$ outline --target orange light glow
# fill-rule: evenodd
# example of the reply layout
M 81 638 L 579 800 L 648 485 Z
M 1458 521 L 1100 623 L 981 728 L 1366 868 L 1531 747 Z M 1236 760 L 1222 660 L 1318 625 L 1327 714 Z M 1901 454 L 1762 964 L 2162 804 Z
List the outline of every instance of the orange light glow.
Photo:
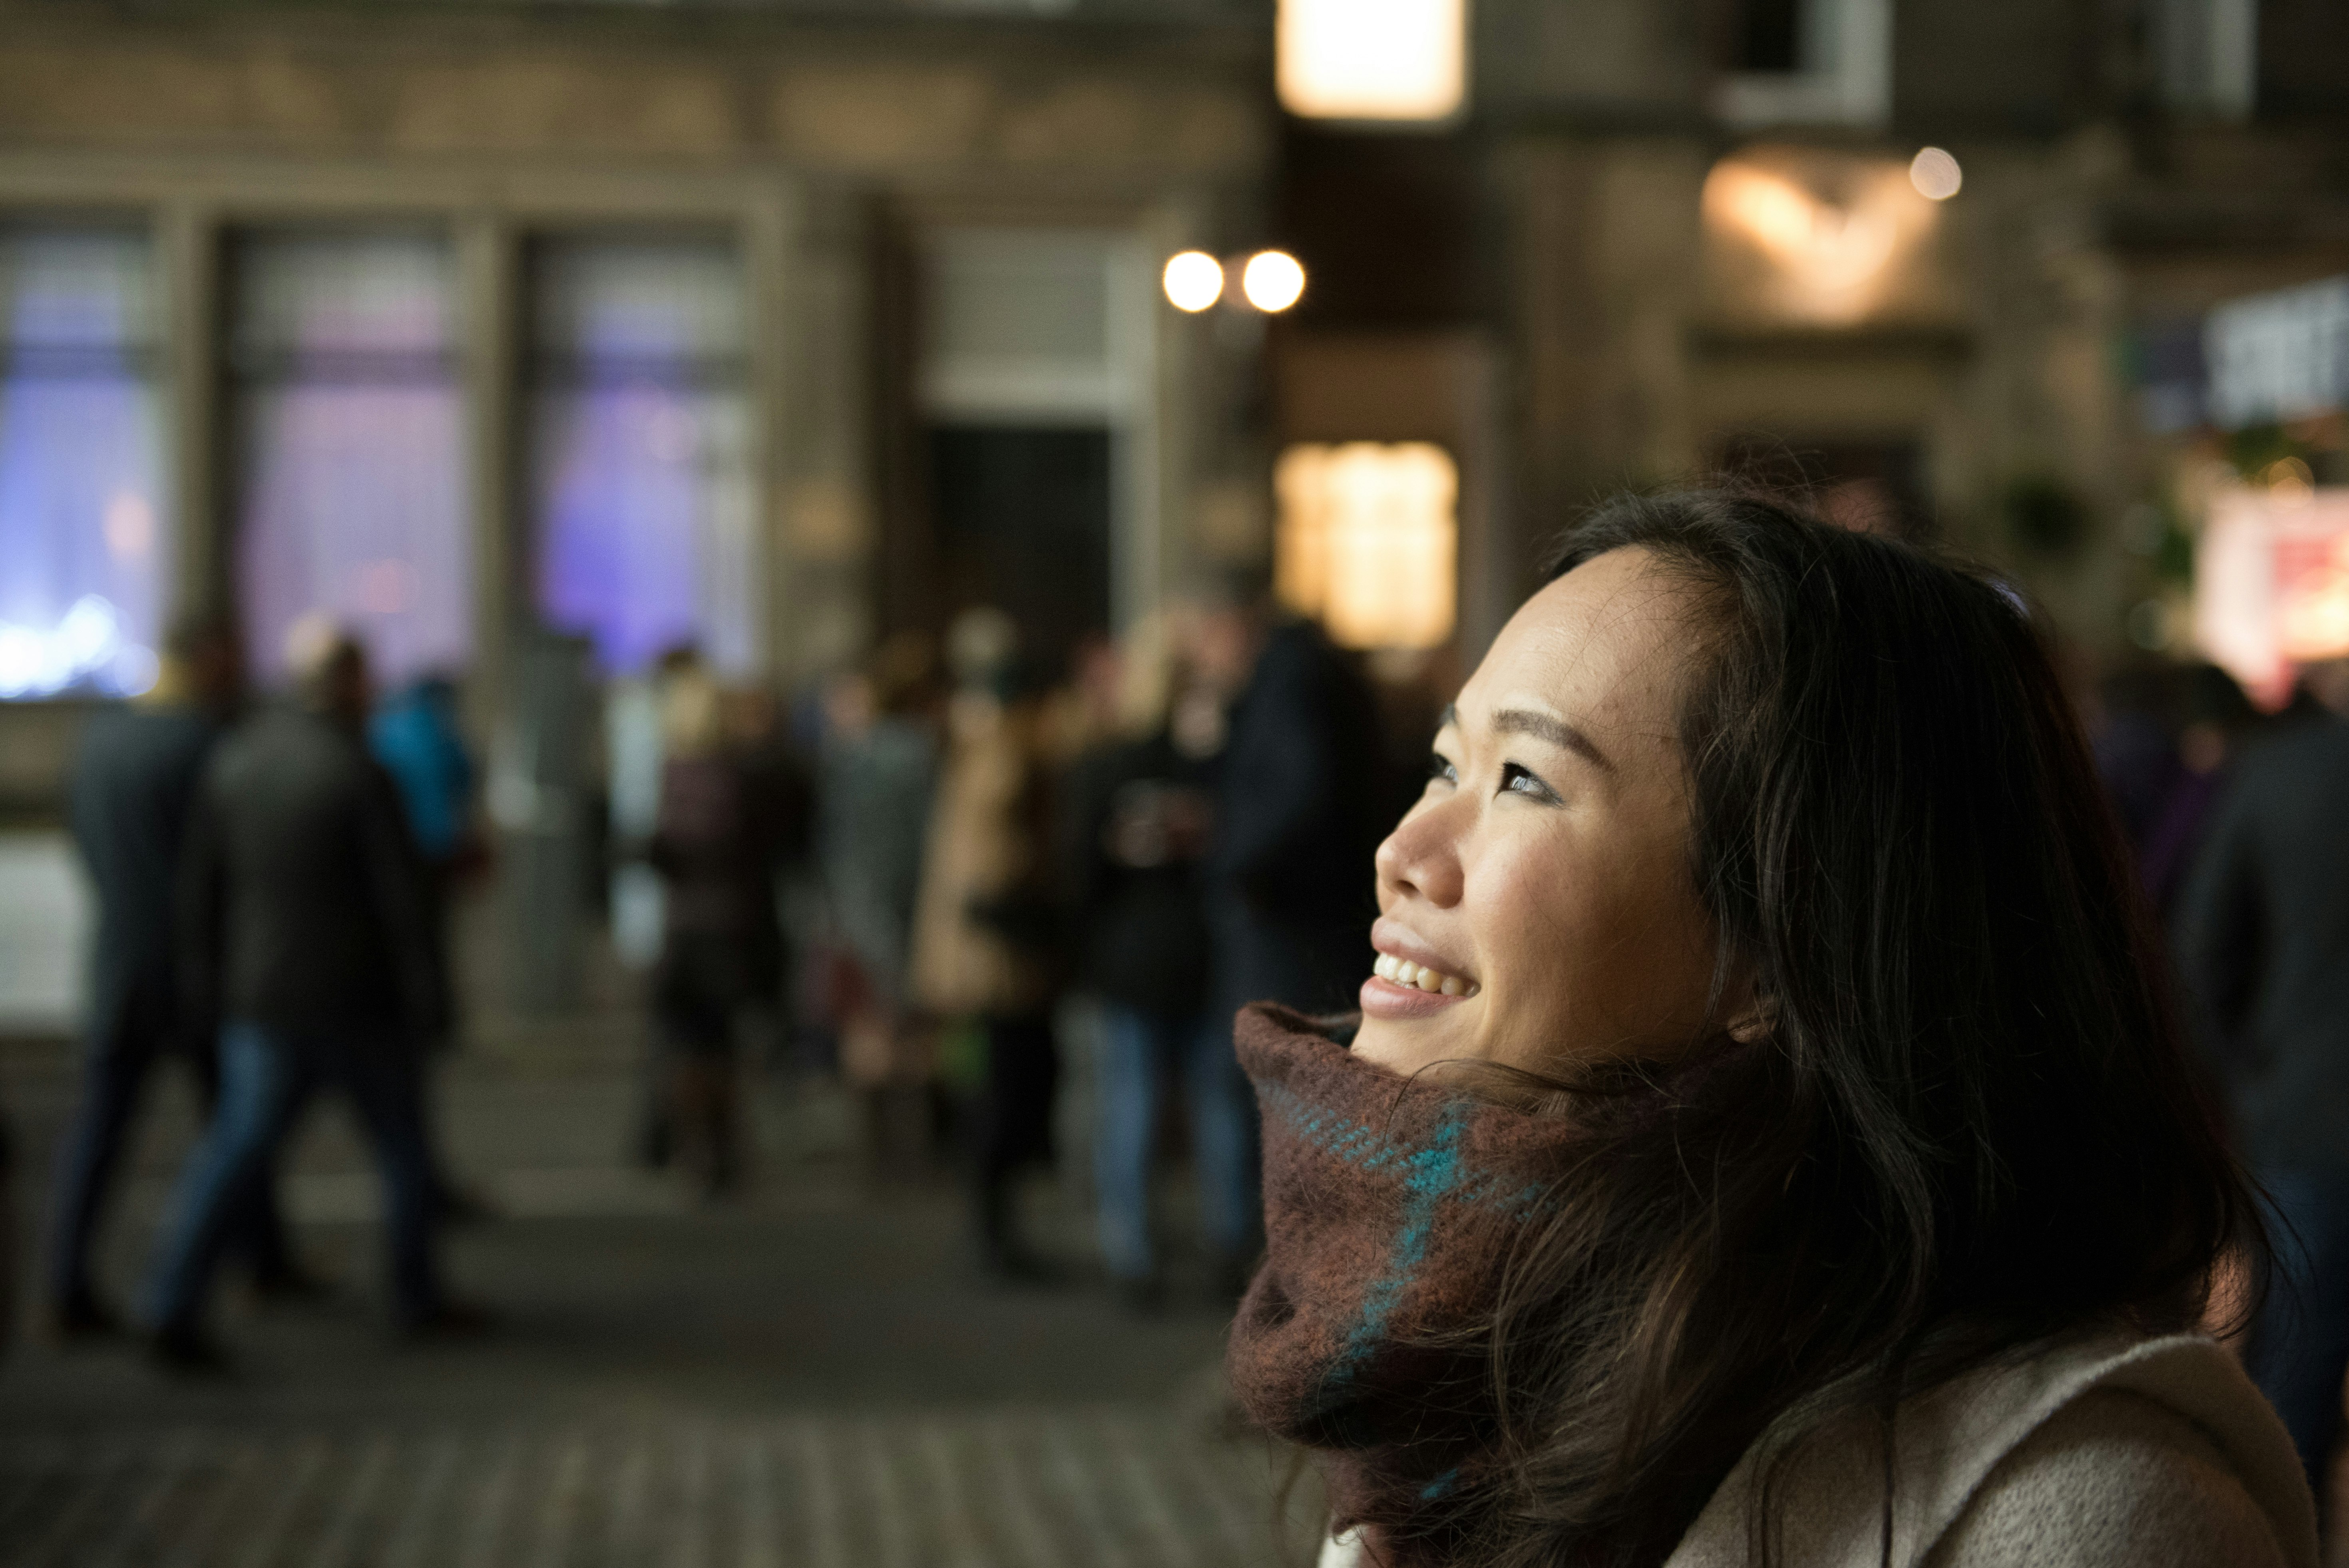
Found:
M 1755 254 L 1764 266 L 1764 291 L 1775 310 L 1803 319 L 1837 325 L 1857 320 L 1879 306 L 1900 259 L 1934 228 L 1940 211 L 1902 165 L 1886 160 L 1857 161 L 1839 170 L 1826 194 L 1758 158 L 1725 158 L 1712 170 L 1702 190 L 1702 211 L 1714 242 Z
M 1288 448 L 1275 470 L 1279 518 L 1276 549 L 1276 588 L 1283 602 L 1301 614 L 1317 616 L 1338 643 L 1354 648 L 1426 649 L 1450 637 L 1456 614 L 1457 471 L 1449 454 L 1429 443 L 1361 444 L 1305 444 Z
M 1390 121 L 1440 121 L 1456 115 L 1465 97 L 1465 0 L 1279 0 L 1276 27 L 1276 80 L 1280 102 L 1288 112 L 1306 118 Z

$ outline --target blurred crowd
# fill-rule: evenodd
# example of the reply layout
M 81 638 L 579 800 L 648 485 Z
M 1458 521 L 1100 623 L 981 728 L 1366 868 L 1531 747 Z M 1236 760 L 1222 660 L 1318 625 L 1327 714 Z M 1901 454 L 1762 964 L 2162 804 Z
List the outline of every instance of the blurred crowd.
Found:
M 1042 1284 L 1099 1274 L 1137 1311 L 1159 1305 L 1175 1277 L 1198 1295 L 1236 1296 L 1259 1244 L 1256 1108 L 1229 1047 L 1228 1017 L 1243 1000 L 1343 1009 L 1364 973 L 1371 849 L 1413 788 L 1382 737 L 1426 730 L 1428 714 L 1392 727 L 1359 659 L 1273 606 L 1257 579 L 1206 580 L 1121 637 L 1039 651 L 1000 611 L 968 609 L 938 638 L 910 630 L 885 639 L 866 661 L 792 698 L 723 680 L 687 646 L 604 692 L 599 830 L 581 841 L 616 954 L 638 974 L 647 1037 L 634 1156 L 722 1199 L 743 1177 L 743 1080 L 764 1068 L 841 1085 L 862 1107 L 864 1153 L 876 1181 L 955 1176 L 967 1191 L 973 1264 L 1002 1280 Z M 445 1172 L 429 1075 L 460 1033 L 451 916 L 492 870 L 477 765 L 445 678 L 378 694 L 361 643 L 319 620 L 288 640 L 285 693 L 249 704 L 233 627 L 199 623 L 172 634 L 154 691 L 92 717 L 70 781 L 70 825 L 98 903 L 81 1098 L 58 1150 L 37 1301 L 50 1333 L 67 1342 L 137 1335 L 166 1367 L 200 1371 L 226 1364 L 206 1309 L 224 1266 L 264 1300 L 318 1295 L 279 1211 L 277 1161 L 306 1108 L 323 1092 L 347 1099 L 383 1178 L 391 1321 L 402 1336 L 473 1335 L 490 1320 L 444 1284 L 435 1235 L 486 1210 Z M 177 1057 L 191 1067 L 207 1112 L 129 1301 L 110 1299 L 92 1264 L 139 1111 L 160 1066 Z M 1023 1176 L 1052 1160 L 1074 1108 L 1090 1163 L 1100 1266 L 1039 1246 L 1022 1213 Z M 1201 1253 L 1170 1268 L 1159 1176 L 1186 1150 Z M 1084 1094 L 1062 1092 L 1071 1051 Z
M 1022 1172 L 1050 1161 L 1063 1106 L 1084 1110 L 1102 1271 L 1137 1309 L 1163 1300 L 1168 1277 L 1153 1191 L 1170 1139 L 1187 1148 L 1207 1290 L 1236 1295 L 1257 1246 L 1256 1110 L 1229 1047 L 1228 1018 L 1240 1001 L 1270 998 L 1317 1011 L 1344 1007 L 1361 977 L 1371 907 L 1369 855 L 1402 794 L 1371 682 L 1312 624 L 1274 613 L 1257 582 L 1206 581 L 1121 637 L 1079 644 L 1054 681 L 1009 616 L 982 606 L 955 617 L 942 639 L 904 631 L 793 707 L 778 742 L 730 748 L 693 739 L 715 683 L 690 659 L 667 662 L 645 692 L 615 694 L 615 712 L 645 704 L 664 752 L 653 811 L 629 833 L 616 805 L 647 765 L 613 754 L 616 906 L 657 893 L 666 913 L 620 921 L 662 938 L 647 945 L 657 1054 L 647 1156 L 679 1159 L 710 1191 L 723 1190 L 736 1163 L 725 1017 L 771 1011 L 798 1064 L 837 1074 L 862 1103 L 868 1156 L 881 1176 L 957 1165 L 968 1188 L 975 1259 L 999 1278 L 1046 1282 L 1069 1271 L 1034 1245 L 1019 1205 Z M 748 866 L 780 866 L 786 896 L 761 897 L 739 880 Z M 1069 1053 L 1081 1051 L 1085 1096 L 1061 1091 Z

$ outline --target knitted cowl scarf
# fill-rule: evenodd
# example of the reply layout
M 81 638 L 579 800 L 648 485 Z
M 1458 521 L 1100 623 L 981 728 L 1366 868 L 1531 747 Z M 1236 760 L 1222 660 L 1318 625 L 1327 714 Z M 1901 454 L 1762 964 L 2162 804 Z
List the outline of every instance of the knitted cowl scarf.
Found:
M 1460 1494 L 1475 1490 L 1495 1423 L 1490 1373 L 1475 1330 L 1492 1317 L 1506 1262 L 1520 1234 L 1549 1210 L 1548 1195 L 1577 1160 L 1569 1123 L 1465 1098 L 1424 1079 L 1408 1080 L 1353 1055 L 1299 1013 L 1261 1004 L 1239 1014 L 1236 1044 L 1262 1109 L 1268 1259 L 1242 1301 L 1227 1346 L 1233 1388 L 1252 1418 L 1271 1433 L 1317 1451 L 1328 1484 L 1334 1531 L 1369 1525 L 1380 1542 L 1379 1562 L 1401 1568 L 1447 1562 L 1459 1539 Z

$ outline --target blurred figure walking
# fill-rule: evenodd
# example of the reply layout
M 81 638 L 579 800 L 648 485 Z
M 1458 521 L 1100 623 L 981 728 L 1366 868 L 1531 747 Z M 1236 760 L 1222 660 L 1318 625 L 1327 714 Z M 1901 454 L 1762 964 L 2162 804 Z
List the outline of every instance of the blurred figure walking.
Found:
M 263 710 L 225 738 L 208 761 L 193 808 L 181 882 L 181 983 L 198 1015 L 220 1017 L 221 1099 L 175 1189 L 152 1260 L 143 1314 L 160 1359 L 170 1366 L 201 1370 L 222 1359 L 202 1327 L 207 1293 L 231 1224 L 311 1096 L 330 1083 L 348 1093 L 370 1138 L 385 1187 L 395 1322 L 405 1334 L 477 1329 L 481 1316 L 447 1300 L 433 1256 L 428 1146 L 414 1052 L 445 1026 L 446 1011 L 418 862 L 392 781 L 362 743 L 370 690 L 365 653 L 344 633 L 308 619 L 287 640 L 296 700 Z
M 1018 634 L 1008 617 L 989 608 L 961 614 L 950 629 L 947 655 L 957 686 L 948 709 L 947 756 L 933 809 L 915 927 L 911 978 L 916 1003 L 936 1016 L 978 1028 L 986 1060 L 972 1117 L 973 1204 L 982 1264 L 1001 1278 L 1034 1281 L 1049 1273 L 1024 1241 L 1016 1220 L 1014 1182 L 1021 1169 L 1050 1159 L 1052 1111 L 1059 1068 L 1052 1016 L 1060 980 L 1059 921 L 1050 889 L 1050 793 L 1036 704 L 1019 701 Z
M 367 726 L 368 747 L 397 784 L 404 815 L 424 872 L 419 883 L 445 1008 L 442 1028 L 435 1038 L 422 1042 L 415 1058 L 421 1073 L 431 1057 L 456 1049 L 462 1025 L 453 964 L 452 904 L 464 882 L 486 872 L 487 848 L 472 817 L 478 769 L 458 722 L 455 685 L 447 676 L 427 675 L 377 707 Z M 471 1221 L 488 1217 L 488 1205 L 450 1180 L 438 1149 L 432 1150 L 433 1199 L 436 1214 L 446 1221 Z M 429 1080 L 419 1084 L 419 1095 L 429 1097 Z
M 2303 685 L 2328 714 L 2246 749 L 2216 810 L 2180 901 L 2175 930 L 2176 954 L 2230 1088 L 2242 1152 L 2267 1191 L 2277 1241 L 2277 1279 L 2252 1328 L 2248 1366 L 2290 1429 L 2318 1499 L 2328 1496 L 2323 1468 L 2342 1430 L 2344 1375 L 2349 1377 L 2349 661 L 2333 661 L 2304 671 Z
M 1062 824 L 1081 985 L 1099 998 L 1103 1008 L 1094 1154 L 1099 1243 L 1113 1285 L 1131 1306 L 1151 1308 L 1164 1291 L 1152 1216 L 1152 1177 L 1168 1088 L 1182 1086 L 1204 1230 L 1219 1290 L 1237 1282 L 1251 1261 L 1258 1213 L 1249 1087 L 1236 1060 L 1227 1020 L 1209 1002 L 1211 948 L 1201 870 L 1213 823 L 1213 767 L 1222 738 L 1219 718 L 1200 722 L 1195 685 L 1174 656 L 1163 619 L 1140 624 L 1127 638 L 1121 674 L 1120 735 L 1081 757 L 1071 771 Z
M 1225 1027 L 1246 1003 L 1272 999 L 1310 1012 L 1347 1010 L 1369 970 L 1369 929 L 1376 913 L 1371 868 L 1375 847 L 1390 823 L 1377 820 L 1389 796 L 1374 696 L 1361 671 L 1309 621 L 1278 615 L 1258 574 L 1240 573 L 1200 586 L 1187 609 L 1185 650 L 1199 678 L 1228 696 L 1229 732 L 1217 774 L 1215 841 L 1207 864 L 1209 911 L 1215 939 L 1215 1006 Z
M 203 1016 L 181 989 L 172 939 L 176 886 L 192 809 L 203 769 L 237 694 L 238 642 L 225 623 L 196 622 L 175 629 L 167 641 L 155 686 L 126 707 L 99 709 L 86 726 L 67 795 L 71 830 L 97 896 L 98 919 L 91 961 L 83 1089 L 75 1118 L 58 1149 L 47 1263 L 47 1305 L 50 1327 L 62 1340 L 114 1334 L 121 1326 L 94 1284 L 90 1258 L 129 1133 L 153 1068 L 169 1054 L 185 1057 L 207 1105 L 217 1099 L 217 1019 Z M 291 1263 L 272 1181 L 264 1171 L 230 1229 L 229 1246 L 243 1253 L 262 1294 L 299 1294 L 315 1287 Z
M 724 695 L 707 672 L 698 667 L 675 673 L 664 689 L 661 717 L 664 752 L 657 820 L 648 849 L 649 862 L 663 881 L 664 938 L 651 985 L 657 1091 L 676 1156 L 707 1197 L 719 1196 L 735 1186 L 741 1170 L 734 1041 L 743 1009 L 775 1003 L 782 972 L 782 948 L 774 879 L 784 836 L 783 802 L 728 736 Z
M 937 767 L 937 744 L 927 716 L 936 661 L 928 637 L 905 631 L 885 641 L 867 666 L 835 682 L 826 697 L 827 729 L 820 755 L 819 854 L 839 949 L 826 988 L 841 1037 L 842 1076 L 864 1100 L 874 1170 L 885 1178 L 917 1164 L 929 1154 L 933 1064 L 911 1014 L 909 956 Z
M 424 676 L 377 708 L 367 726 L 370 749 L 396 783 L 411 836 L 426 872 L 423 887 L 437 952 L 445 973 L 449 963 L 450 903 L 460 882 L 484 865 L 485 848 L 472 819 L 477 769 L 457 719 L 455 686 L 446 676 Z M 458 1026 L 454 985 L 443 982 L 450 1008 L 448 1022 L 452 1034 Z

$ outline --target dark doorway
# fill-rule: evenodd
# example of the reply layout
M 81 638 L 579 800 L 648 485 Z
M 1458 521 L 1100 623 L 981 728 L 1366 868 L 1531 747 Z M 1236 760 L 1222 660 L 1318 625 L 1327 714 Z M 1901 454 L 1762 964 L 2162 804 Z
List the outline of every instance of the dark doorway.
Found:
M 1009 614 L 1019 626 L 1030 674 L 1040 681 L 1058 681 L 1065 672 L 1070 650 L 1083 635 L 1106 630 L 1110 620 L 1111 434 L 1106 428 L 958 425 L 934 427 L 928 433 L 930 494 L 947 613 L 989 603 Z

